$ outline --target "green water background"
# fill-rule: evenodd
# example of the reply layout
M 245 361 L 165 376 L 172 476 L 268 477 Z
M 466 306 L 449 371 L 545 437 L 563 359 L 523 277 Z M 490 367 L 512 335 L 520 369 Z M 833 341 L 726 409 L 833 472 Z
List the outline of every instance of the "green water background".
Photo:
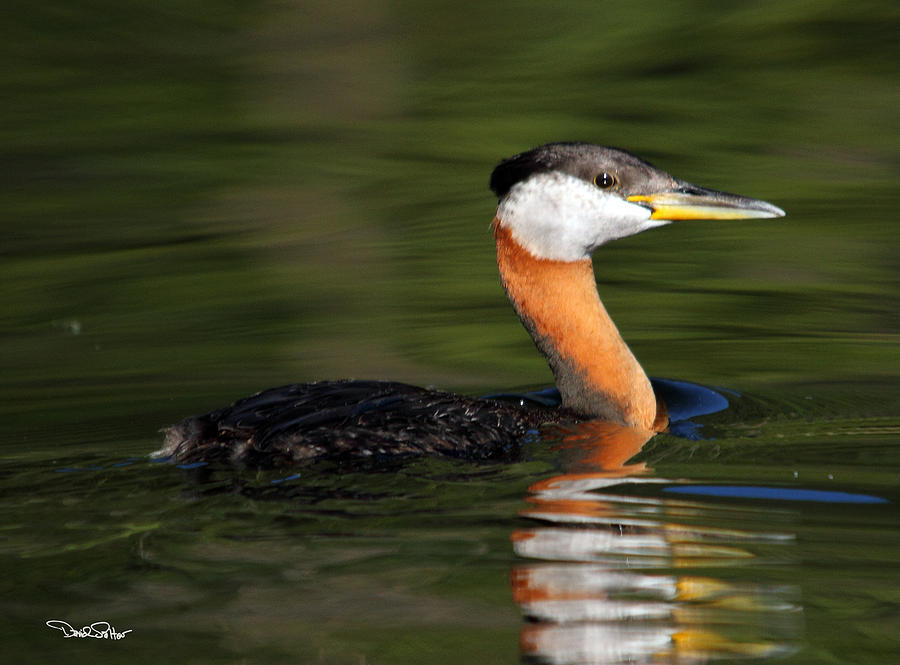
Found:
M 377 515 L 352 520 L 359 506 L 322 475 L 328 511 L 223 495 L 197 499 L 191 481 L 167 466 L 68 476 L 54 468 L 110 464 L 152 451 L 163 425 L 274 384 L 323 378 L 388 378 L 472 393 L 549 385 L 553 378 L 508 306 L 497 280 L 488 225 L 496 205 L 486 180 L 498 159 L 547 141 L 580 140 L 622 146 L 691 182 L 769 200 L 788 211 L 785 220 L 676 224 L 601 248 L 595 260 L 601 296 L 648 373 L 726 387 L 757 397 L 762 404 L 732 447 L 698 448 L 660 437 L 647 450 L 662 475 L 769 480 L 789 468 L 815 470 L 817 481 L 837 472 L 848 488 L 896 491 L 897 470 L 900 280 L 897 207 L 900 10 L 890 2 L 409 3 L 405 2 L 98 2 L 11 3 L 5 17 L 0 124 L 2 254 L 0 376 L 7 615 L 12 618 L 5 639 L 21 662 L 99 657 L 85 644 L 60 640 L 41 624 L 54 613 L 131 618 L 140 638 L 102 646 L 104 660 L 158 659 L 171 650 L 184 662 L 302 660 L 321 662 L 453 662 L 515 662 L 520 618 L 508 595 L 509 525 L 528 486 L 547 466 L 494 469 L 489 481 L 450 482 L 424 462 L 391 479 L 357 479 L 359 493 L 374 498 Z M 887 628 L 838 594 L 824 602 L 797 662 L 891 662 Z M 881 518 L 853 552 L 877 600 L 865 605 L 883 622 L 897 621 L 893 528 Z M 280 624 L 274 617 L 288 561 L 296 557 L 307 595 Z M 393 599 L 402 610 L 386 623 L 377 611 Z M 848 572 L 837 565 L 820 587 L 841 584 Z M 453 516 L 425 534 L 421 523 L 437 513 Z M 235 628 L 244 610 L 259 620 L 245 632 Z M 311 580 L 343 590 L 335 601 Z M 425 628 L 411 620 L 430 608 Z

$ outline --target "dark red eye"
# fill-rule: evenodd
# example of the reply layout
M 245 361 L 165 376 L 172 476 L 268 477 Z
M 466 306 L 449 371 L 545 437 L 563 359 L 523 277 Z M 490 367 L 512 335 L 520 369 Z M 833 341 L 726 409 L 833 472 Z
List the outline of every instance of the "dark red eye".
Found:
M 615 186 L 618 182 L 615 176 L 606 172 L 604 172 L 595 176 L 593 183 L 600 189 L 609 189 Z

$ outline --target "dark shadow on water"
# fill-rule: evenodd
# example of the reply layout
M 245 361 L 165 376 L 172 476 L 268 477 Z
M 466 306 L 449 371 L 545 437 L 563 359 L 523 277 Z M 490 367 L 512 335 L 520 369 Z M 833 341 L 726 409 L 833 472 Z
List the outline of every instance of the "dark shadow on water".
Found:
M 690 419 L 728 409 L 729 403 L 728 395 L 739 398 L 739 393 L 723 389 L 715 389 L 684 381 L 650 377 L 655 394 L 665 403 L 670 420 L 668 433 L 674 436 L 694 440 L 700 440 L 704 438 L 700 432 L 702 425 L 690 421 Z M 561 405 L 561 397 L 557 388 L 553 387 L 538 391 L 523 393 L 497 393 L 484 396 L 488 398 L 517 402 L 522 405 L 533 405 L 539 407 L 557 407 Z

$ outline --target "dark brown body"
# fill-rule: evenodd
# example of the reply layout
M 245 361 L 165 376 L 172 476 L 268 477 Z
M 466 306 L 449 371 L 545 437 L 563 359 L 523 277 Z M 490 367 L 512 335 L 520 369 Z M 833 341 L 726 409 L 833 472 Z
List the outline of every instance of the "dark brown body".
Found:
M 514 457 L 527 433 L 547 421 L 576 420 L 575 416 L 563 410 L 525 407 L 504 401 L 479 399 L 424 389 L 397 382 L 363 381 L 328 381 L 284 386 L 267 390 L 210 413 L 186 419 L 166 429 L 166 442 L 158 456 L 170 456 L 176 463 L 217 462 L 263 468 L 295 466 L 318 458 L 371 459 L 404 455 L 437 454 L 477 459 L 507 458 Z

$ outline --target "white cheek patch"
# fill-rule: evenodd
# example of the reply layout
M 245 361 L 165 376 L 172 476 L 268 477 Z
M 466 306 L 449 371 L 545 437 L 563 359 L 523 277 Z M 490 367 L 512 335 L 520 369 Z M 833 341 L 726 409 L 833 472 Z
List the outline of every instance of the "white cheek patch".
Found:
M 612 240 L 633 235 L 648 229 L 668 224 L 666 220 L 650 220 L 651 211 L 644 206 L 628 202 L 614 193 L 606 192 L 576 177 L 558 172 L 537 174 L 513 186 L 498 207 L 497 216 L 502 226 L 510 229 L 515 240 L 536 257 L 570 262 L 589 258 L 594 249 Z

